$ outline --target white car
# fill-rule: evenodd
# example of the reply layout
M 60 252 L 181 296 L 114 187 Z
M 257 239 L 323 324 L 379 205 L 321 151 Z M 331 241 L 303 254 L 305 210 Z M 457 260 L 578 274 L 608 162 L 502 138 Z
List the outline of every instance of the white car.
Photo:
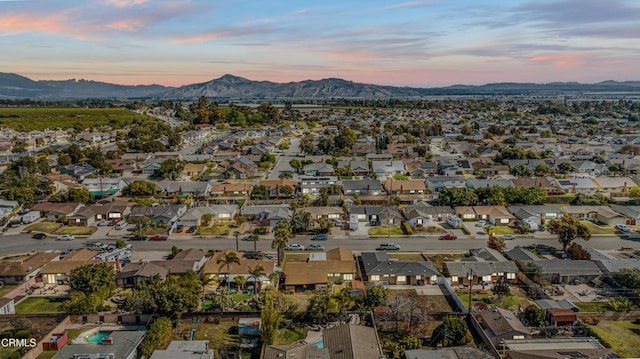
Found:
M 300 251 L 305 250 L 305 247 L 302 245 L 293 243 L 288 245 L 284 249 L 284 250 L 293 251 Z
M 626 225 L 622 224 L 618 224 L 614 226 L 616 229 L 622 232 L 629 232 L 631 229 Z
M 486 225 L 486 221 L 484 220 L 480 220 L 480 222 L 479 220 L 475 226 L 478 227 L 484 227 Z
M 307 246 L 306 250 L 319 250 L 323 251 L 325 250 L 325 246 L 319 244 L 315 244 L 315 243 L 313 244 L 309 244 L 311 245 Z
M 68 241 L 76 239 L 74 235 L 62 235 L 58 237 L 57 236 L 56 240 L 64 241 Z

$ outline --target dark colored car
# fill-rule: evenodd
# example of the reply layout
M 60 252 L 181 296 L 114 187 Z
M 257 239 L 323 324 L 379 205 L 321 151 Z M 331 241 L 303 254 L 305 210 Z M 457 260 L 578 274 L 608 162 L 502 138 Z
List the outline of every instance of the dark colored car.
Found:
M 318 234 L 311 238 L 311 240 L 318 241 L 324 241 L 328 240 L 328 236 L 325 234 Z
M 187 233 L 192 233 L 196 231 L 196 226 L 190 226 L 187 231 Z
M 129 240 L 134 241 L 143 241 L 147 240 L 147 238 L 146 236 L 138 235 L 134 235 L 136 236 L 132 236 Z
M 32 236 L 32 238 L 37 239 L 44 239 L 46 238 L 46 234 L 41 232 L 37 233 Z
M 154 241 L 165 241 L 169 238 L 167 236 L 155 235 L 150 237 L 149 236 L 149 240 Z
M 240 239 L 243 241 L 253 241 L 253 240 L 252 236 L 245 236 Z
M 438 239 L 443 240 L 456 240 L 457 238 L 457 236 L 449 234 L 445 234 L 447 235 L 443 235 Z

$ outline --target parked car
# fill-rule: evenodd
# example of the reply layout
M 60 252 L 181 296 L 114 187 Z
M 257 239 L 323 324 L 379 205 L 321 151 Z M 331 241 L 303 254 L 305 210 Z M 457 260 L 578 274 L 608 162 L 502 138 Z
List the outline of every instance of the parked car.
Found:
M 45 233 L 39 232 L 40 233 L 35 233 L 32 237 L 32 238 L 37 239 L 39 240 L 44 239 L 47 237 Z
M 100 221 L 99 221 L 97 225 L 100 226 L 110 226 L 112 222 L 108 220 L 102 220 Z
M 377 250 L 400 250 L 400 246 L 394 243 L 382 243 L 384 244 L 380 244 L 376 249 Z
M 305 247 L 302 245 L 294 243 L 292 243 L 288 245 L 284 249 L 284 250 L 291 251 L 298 251 L 305 250 Z
M 253 240 L 252 236 L 245 236 L 240 239 L 243 241 L 253 241 Z
M 146 236 L 140 235 L 136 235 L 130 238 L 129 239 L 129 240 L 134 241 L 146 241 L 148 238 Z
M 614 227 L 618 230 L 622 232 L 629 232 L 632 230 L 627 225 L 621 224 L 616 224 Z
M 515 236 L 511 234 L 506 234 L 502 236 L 502 239 L 507 240 L 514 240 L 515 238 Z
M 328 240 L 328 236 L 325 234 L 318 234 L 311 238 L 311 240 L 318 241 L 324 241 Z
M 176 232 L 182 232 L 184 227 L 182 224 L 178 224 L 176 227 Z
M 149 237 L 149 240 L 154 241 L 165 241 L 169 238 L 166 236 L 159 235 L 156 235 Z
M 255 252 L 251 251 L 252 252 L 246 252 L 243 254 L 244 258 L 249 259 L 262 259 L 264 258 L 264 254 L 263 253 L 259 251 Z
M 315 243 L 313 244 L 309 244 L 311 245 L 307 246 L 306 250 L 319 250 L 323 251 L 325 250 L 325 246 L 319 244 L 315 244 Z
M 56 238 L 56 240 L 64 241 L 68 241 L 76 239 L 74 235 L 61 235 Z
M 125 221 L 120 221 L 116 224 L 115 224 L 114 228 L 117 230 L 125 229 L 128 225 L 129 224 Z
M 187 233 L 194 233 L 196 230 L 196 226 L 190 226 L 187 231 Z
M 485 220 L 481 220 L 477 222 L 475 226 L 478 227 L 482 227 L 486 225 L 486 221 Z
M 457 236 L 450 234 L 446 234 L 439 237 L 440 240 L 456 240 L 457 238 Z
M 335 225 L 340 227 L 340 225 L 341 227 L 343 223 L 341 219 L 335 219 L 333 220 L 335 224 Z

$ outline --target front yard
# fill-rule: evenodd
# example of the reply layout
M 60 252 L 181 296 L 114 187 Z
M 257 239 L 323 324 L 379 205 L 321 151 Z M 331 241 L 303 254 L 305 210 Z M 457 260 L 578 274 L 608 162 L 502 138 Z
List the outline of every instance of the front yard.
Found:
M 199 234 L 205 236 L 226 236 L 230 234 L 230 222 L 219 222 L 207 227 L 199 227 Z
M 16 314 L 43 313 L 54 313 L 61 312 L 60 307 L 61 303 L 66 299 L 57 298 L 39 297 L 30 297 L 17 304 L 15 307 L 16 311 Z
M 616 231 L 613 227 L 607 226 L 600 226 L 593 223 L 589 221 L 583 220 L 580 222 L 583 224 L 590 230 L 591 234 L 599 234 L 603 235 L 614 234 L 616 233 Z
M 514 229 L 507 226 L 491 226 L 490 232 L 495 234 L 496 235 L 515 234 Z
M 96 227 L 73 226 L 72 226 L 67 226 L 57 231 L 57 234 L 82 235 L 90 235 L 94 233 L 97 229 Z
M 33 224 L 30 225 L 25 228 L 24 232 L 28 233 L 37 232 L 42 232 L 51 234 L 57 231 L 57 230 L 63 226 L 61 223 L 51 222 L 50 222 L 44 221 L 46 222 L 41 222 Z
M 392 227 L 378 226 L 380 227 L 375 227 L 369 228 L 368 233 L 368 235 L 373 236 L 384 236 L 391 235 L 395 236 L 400 235 L 398 236 L 405 235 L 400 227 Z
M 638 335 L 640 332 L 640 325 L 630 321 L 614 321 L 604 320 L 595 325 L 587 325 L 593 332 L 611 346 L 617 353 L 623 357 L 640 357 L 640 336 Z

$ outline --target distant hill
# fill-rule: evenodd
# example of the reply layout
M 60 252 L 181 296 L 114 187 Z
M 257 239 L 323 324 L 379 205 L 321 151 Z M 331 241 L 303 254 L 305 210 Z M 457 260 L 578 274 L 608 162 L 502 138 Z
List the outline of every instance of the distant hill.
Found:
M 605 81 L 593 84 L 584 84 L 573 82 L 557 82 L 544 84 L 526 83 L 493 83 L 479 86 L 469 85 L 458 85 L 436 88 L 416 88 L 387 86 L 359 83 L 336 78 L 284 83 L 278 83 L 266 81 L 255 81 L 232 75 L 226 75 L 207 82 L 187 85 L 175 88 L 158 85 L 145 85 L 131 86 L 84 80 L 46 81 L 34 81 L 26 77 L 10 73 L 0 73 L 0 98 L 67 99 L 102 98 L 146 98 L 191 99 L 203 96 L 224 99 L 264 99 L 287 98 L 314 99 L 345 98 L 411 98 L 424 96 L 487 95 L 528 95 L 617 92 L 622 93 L 640 93 L 640 81 Z

